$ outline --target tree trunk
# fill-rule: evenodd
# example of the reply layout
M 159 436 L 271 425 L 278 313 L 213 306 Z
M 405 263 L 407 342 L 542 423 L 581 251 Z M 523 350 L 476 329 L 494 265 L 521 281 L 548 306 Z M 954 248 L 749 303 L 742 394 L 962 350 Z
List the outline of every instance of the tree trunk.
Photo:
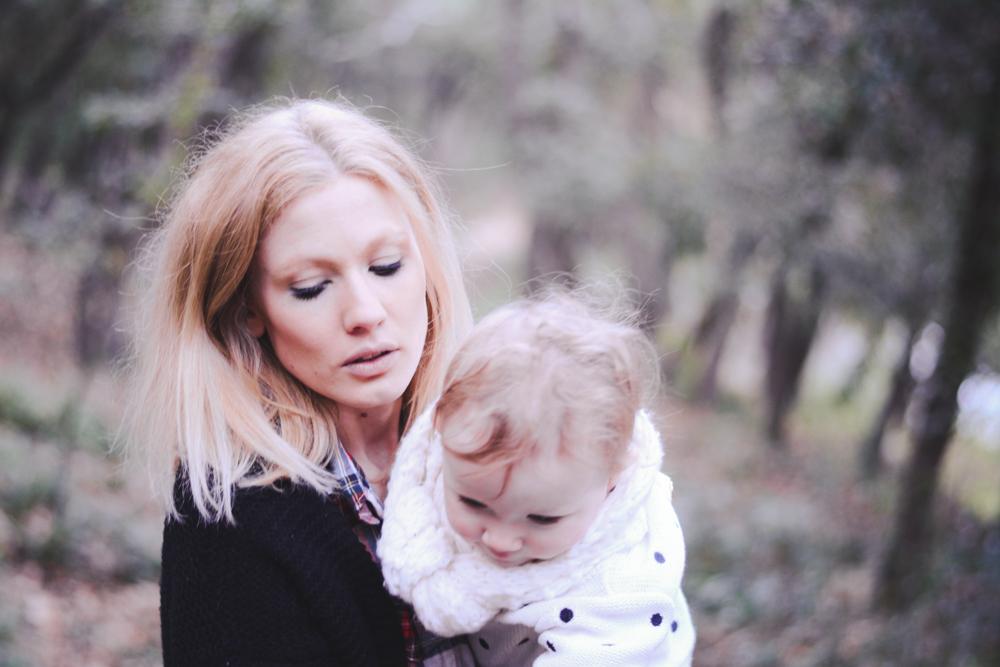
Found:
M 550 222 L 543 219 L 536 220 L 528 255 L 528 262 L 526 274 L 530 282 L 535 283 L 543 279 L 547 282 L 555 281 L 570 285 L 575 282 L 575 230 L 555 222 Z
M 640 327 L 655 340 L 659 327 L 669 312 L 668 282 L 675 251 L 675 244 L 670 234 L 660 224 L 649 219 L 647 211 L 633 198 L 626 198 L 616 203 L 614 216 L 618 224 L 613 228 L 599 230 L 587 240 L 593 244 L 617 244 L 621 246 L 634 286 L 637 292 L 636 298 Z
M 874 479 L 882 470 L 882 444 L 885 432 L 890 422 L 906 406 L 913 387 L 913 381 L 909 365 L 913 346 L 919 334 L 919 325 L 911 325 L 906 342 L 894 367 L 890 382 L 890 386 L 880 410 L 860 448 L 859 471 L 862 479 Z
M 630 258 L 636 257 L 635 261 L 637 285 L 641 295 L 639 304 L 640 314 L 640 327 L 655 340 L 657 331 L 669 312 L 670 305 L 667 290 L 667 286 L 673 255 L 673 245 L 666 241 L 655 254 L 648 251 L 657 249 L 645 249 L 654 257 L 637 257 L 633 254 Z
M 808 271 L 808 276 L 799 285 L 791 281 L 787 268 L 779 270 L 773 282 L 765 329 L 765 347 L 767 368 L 765 382 L 765 433 L 772 446 L 780 448 L 785 445 L 785 420 L 795 402 L 802 372 L 818 327 L 825 291 L 825 279 L 819 267 L 813 264 Z
M 127 340 L 116 323 L 120 317 L 122 276 L 129 258 L 133 256 L 139 240 L 139 231 L 134 228 L 121 228 L 112 226 L 104 231 L 94 259 L 82 276 L 78 285 L 75 302 L 74 325 L 77 364 L 81 369 L 90 370 L 119 357 L 127 348 Z M 86 392 L 82 388 L 79 396 L 84 396 Z
M 953 277 L 943 340 L 938 363 L 930 379 L 923 409 L 912 433 L 913 453 L 904 476 L 890 539 L 879 567 L 874 593 L 875 606 L 898 610 L 913 600 L 923 589 L 931 544 L 933 507 L 940 467 L 949 441 L 957 411 L 957 394 L 960 384 L 973 368 L 982 331 L 995 307 L 1000 277 L 1000 129 L 1000 52 L 993 62 L 993 78 L 981 110 L 980 124 L 973 138 L 974 152 L 970 167 L 969 189 L 960 212 L 958 242 L 953 260 Z
M 881 318 L 869 325 L 865 353 L 852 370 L 847 379 L 837 394 L 837 404 L 844 405 L 849 403 L 861 386 L 876 356 L 876 352 L 883 333 L 885 321 Z
M 716 131 L 719 136 L 726 136 L 725 109 L 731 70 L 733 37 L 735 24 L 735 15 L 731 8 L 720 6 L 713 10 L 703 35 L 702 58 L 710 94 L 712 115 Z
M 739 298 L 734 286 L 729 286 L 716 293 L 703 315 L 698 327 L 695 341 L 694 352 L 701 371 L 694 390 L 694 400 L 703 403 L 714 403 L 717 393 L 718 373 L 728 337 L 736 317 L 739 305 Z
M 736 234 L 728 254 L 724 277 L 716 287 L 716 291 L 699 320 L 691 339 L 692 343 L 692 355 L 699 373 L 694 392 L 695 401 L 708 403 L 714 402 L 717 391 L 718 372 L 730 331 L 735 320 L 739 305 L 738 287 L 741 275 L 756 247 L 758 239 L 748 233 Z

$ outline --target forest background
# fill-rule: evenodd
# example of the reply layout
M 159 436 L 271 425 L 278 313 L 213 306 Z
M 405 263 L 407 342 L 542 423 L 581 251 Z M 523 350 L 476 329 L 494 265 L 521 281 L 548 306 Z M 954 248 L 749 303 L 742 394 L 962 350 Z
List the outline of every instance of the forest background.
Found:
M 685 586 L 699 630 L 695 665 L 1000 665 L 1000 65 L 1000 4 L 989 0 L 661 0 L 612 2 L 497 0 L 7 0 L 0 19 L 0 665 L 156 665 L 160 661 L 157 586 L 161 515 L 115 445 L 122 409 L 135 252 L 199 136 L 236 110 L 280 95 L 344 97 L 396 128 L 439 173 L 458 218 L 469 287 L 479 316 L 522 292 L 532 278 L 584 281 L 614 276 L 632 289 L 662 356 L 665 392 L 658 410 L 689 550 Z

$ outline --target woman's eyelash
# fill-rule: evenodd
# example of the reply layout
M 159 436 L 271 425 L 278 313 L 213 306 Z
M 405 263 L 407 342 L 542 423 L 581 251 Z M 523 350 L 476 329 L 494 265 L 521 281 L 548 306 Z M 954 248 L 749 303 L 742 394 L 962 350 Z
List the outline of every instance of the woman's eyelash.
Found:
M 326 287 L 331 281 L 327 280 L 320 283 L 306 287 L 291 287 L 290 289 L 294 298 L 301 300 L 310 300 L 318 296 Z
M 294 298 L 305 301 L 313 299 L 323 292 L 326 286 L 330 284 L 331 280 L 325 280 L 321 282 L 307 287 L 291 287 L 290 290 Z M 371 266 L 369 270 L 376 275 L 382 277 L 387 277 L 396 273 L 402 266 L 402 260 L 398 260 L 389 264 L 376 265 Z
M 458 497 L 462 503 L 472 508 L 477 509 L 485 509 L 487 506 L 480 502 L 470 498 L 462 496 Z
M 398 260 L 389 264 L 377 265 L 370 267 L 370 271 L 376 275 L 382 277 L 390 276 L 396 273 L 402 267 L 402 260 Z
M 562 517 L 558 517 L 535 515 L 529 515 L 528 518 L 533 522 L 540 525 L 551 525 L 559 522 Z

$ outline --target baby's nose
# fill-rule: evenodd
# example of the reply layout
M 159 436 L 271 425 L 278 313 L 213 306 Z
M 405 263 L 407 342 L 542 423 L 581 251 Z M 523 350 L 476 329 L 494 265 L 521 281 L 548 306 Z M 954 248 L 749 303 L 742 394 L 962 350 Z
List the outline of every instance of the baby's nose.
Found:
M 490 529 L 485 531 L 482 536 L 482 541 L 485 546 L 496 551 L 507 552 L 511 552 L 519 550 L 523 545 L 523 541 L 512 531 L 508 531 L 501 529 Z

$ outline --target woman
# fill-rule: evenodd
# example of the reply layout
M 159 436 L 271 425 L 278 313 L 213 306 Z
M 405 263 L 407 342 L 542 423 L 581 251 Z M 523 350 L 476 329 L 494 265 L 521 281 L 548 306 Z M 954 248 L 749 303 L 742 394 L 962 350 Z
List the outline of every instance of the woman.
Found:
M 238 121 L 195 160 L 146 256 L 148 291 L 138 337 L 132 426 L 137 440 L 147 446 L 167 514 L 162 555 L 161 613 L 164 665 L 329 665 L 464 664 L 467 646 L 424 637 L 407 609 L 387 594 L 373 555 L 389 467 L 401 433 L 439 390 L 445 363 L 471 319 L 448 226 L 433 186 L 417 159 L 382 127 L 345 105 L 313 100 L 291 101 L 256 110 Z

